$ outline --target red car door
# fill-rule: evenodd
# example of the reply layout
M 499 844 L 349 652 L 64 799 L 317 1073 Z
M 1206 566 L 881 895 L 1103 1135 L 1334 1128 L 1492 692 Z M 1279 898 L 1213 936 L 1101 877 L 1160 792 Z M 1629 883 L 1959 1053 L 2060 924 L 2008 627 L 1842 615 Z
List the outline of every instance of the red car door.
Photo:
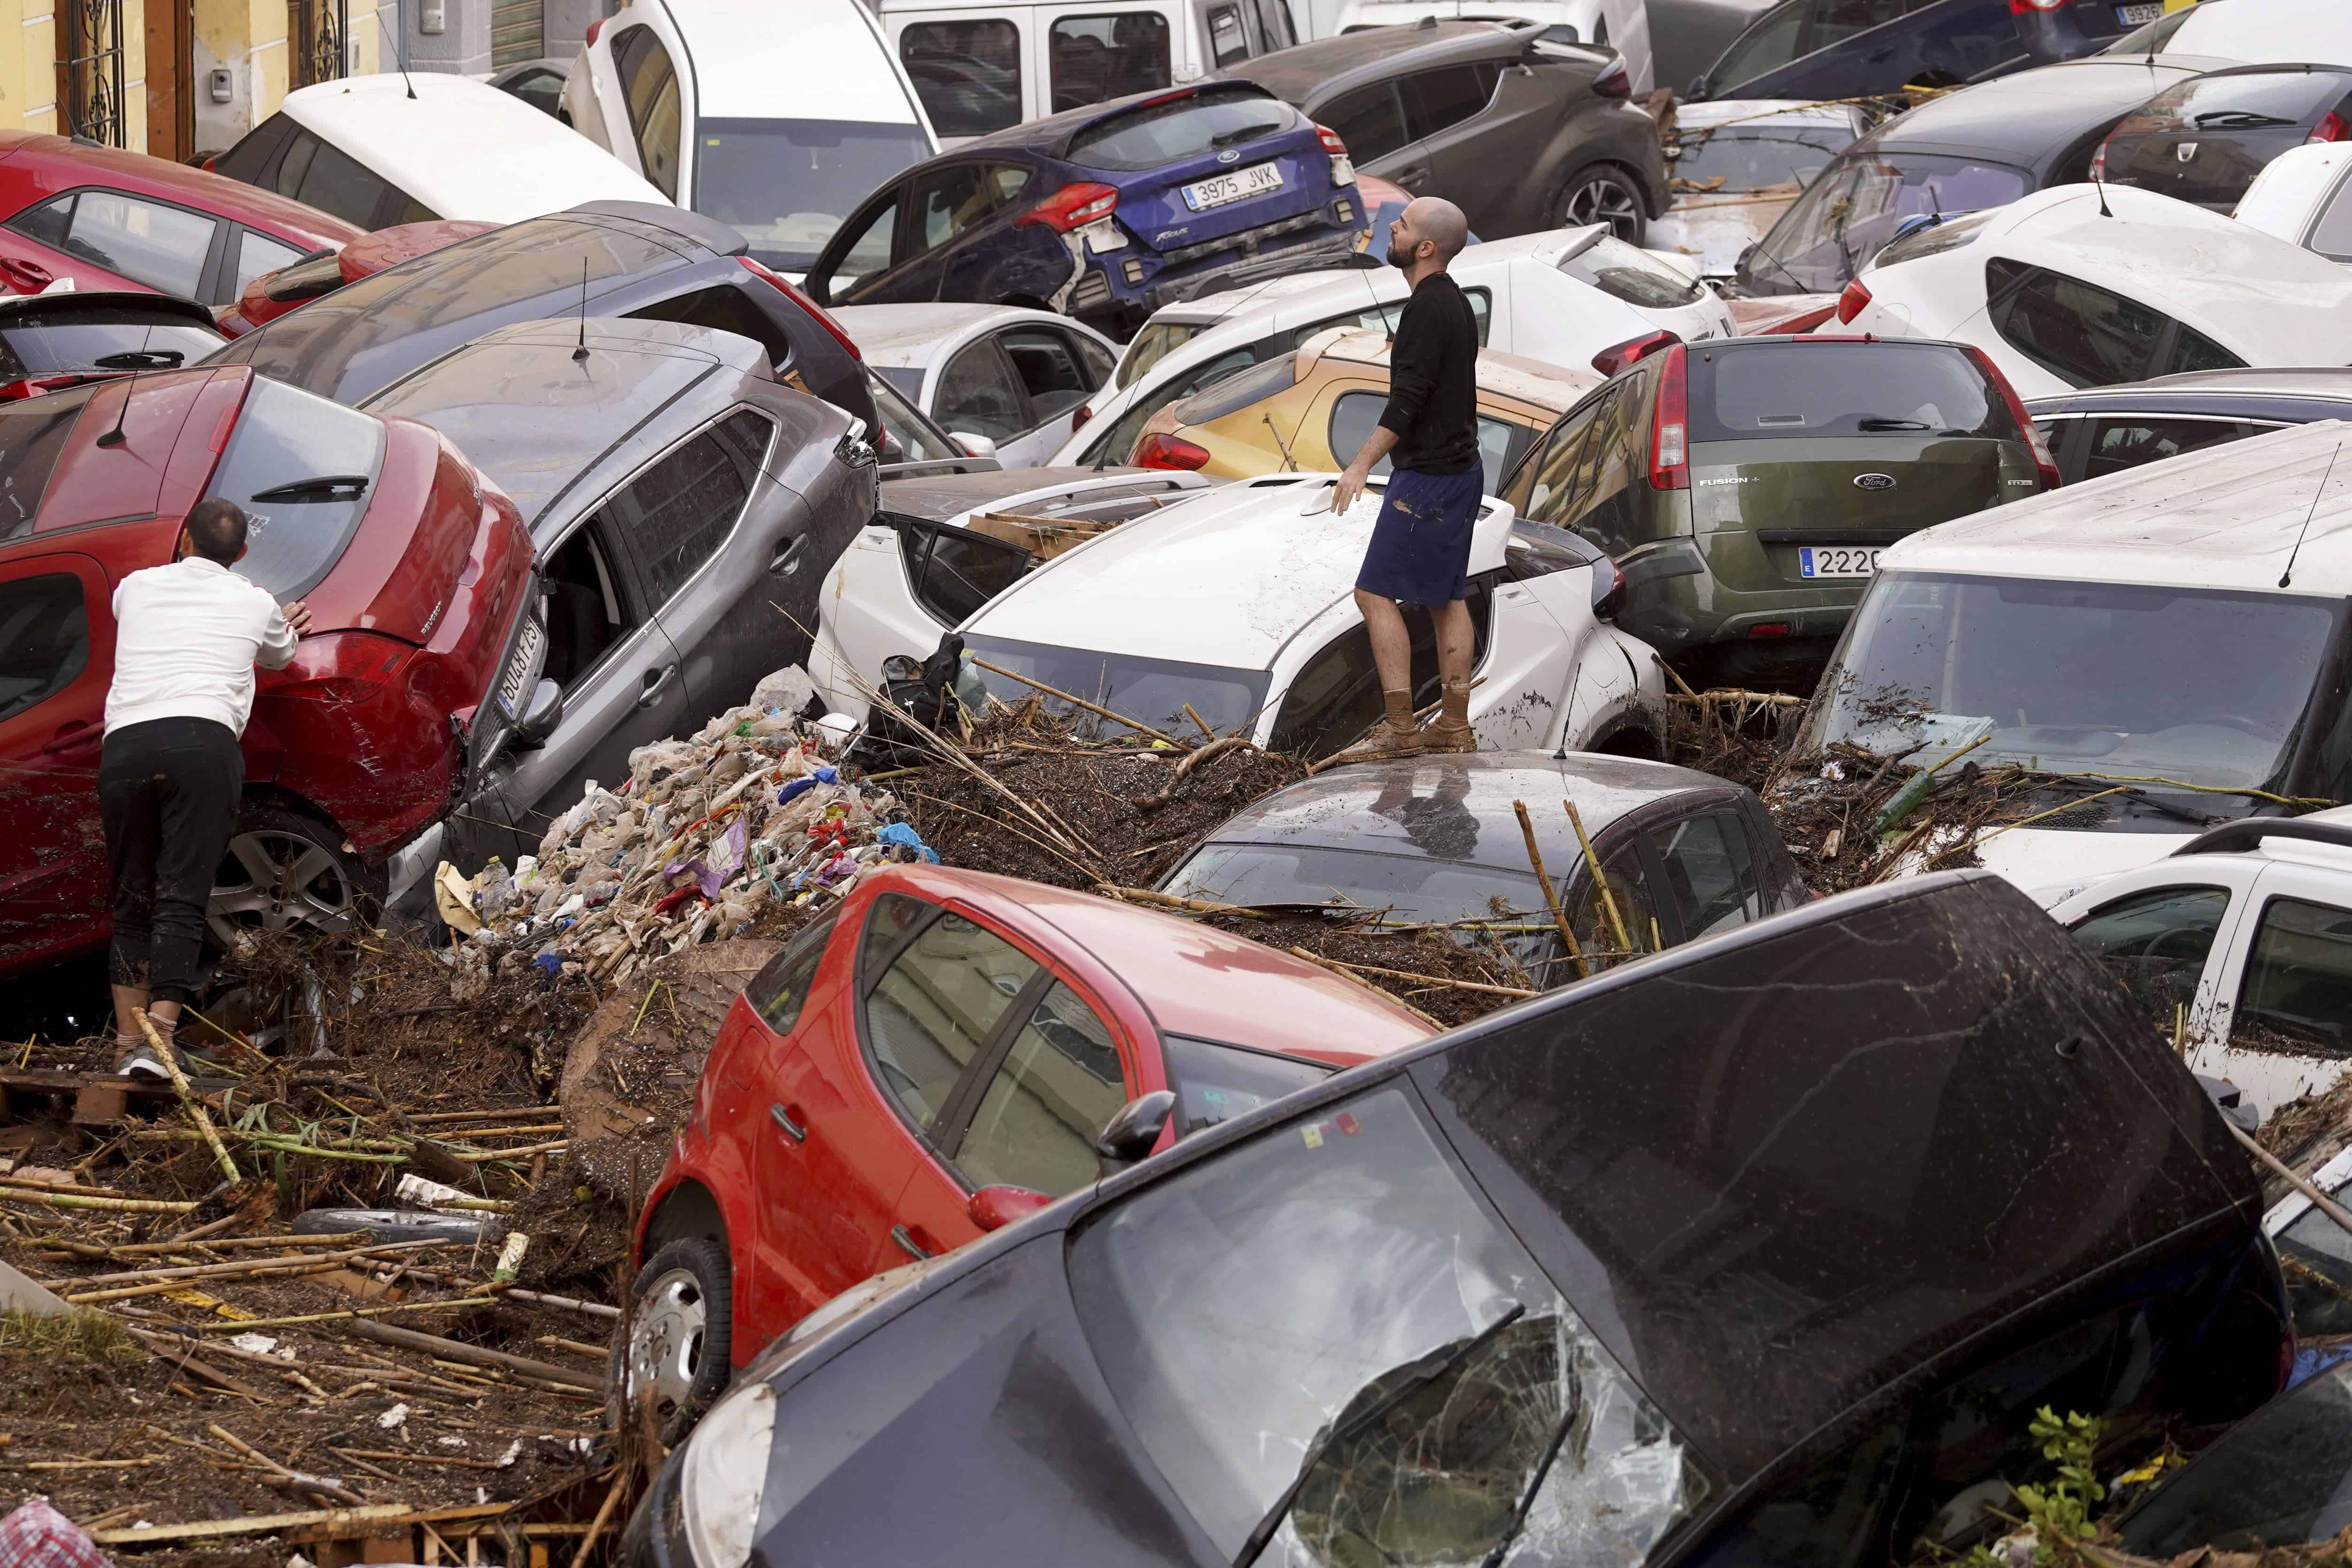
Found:
M 115 639 L 109 578 L 97 560 L 81 553 L 54 552 L 12 557 L 0 565 L 0 770 L 5 770 L 7 832 L 0 837 L 0 966 L 11 970 L 92 944 L 104 934 L 109 880 L 95 784 L 102 744 L 104 707 Z

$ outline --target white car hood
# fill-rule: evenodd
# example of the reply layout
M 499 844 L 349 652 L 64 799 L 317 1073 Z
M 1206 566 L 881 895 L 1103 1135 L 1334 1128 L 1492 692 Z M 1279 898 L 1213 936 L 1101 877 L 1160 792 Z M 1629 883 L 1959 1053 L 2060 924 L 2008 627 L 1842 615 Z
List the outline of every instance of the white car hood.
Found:
M 2025 827 L 2001 832 L 1984 841 L 1977 850 L 1981 864 L 2016 884 L 2046 910 L 2103 878 L 2145 866 L 2165 858 L 2196 836 L 2191 833 L 2131 833 Z

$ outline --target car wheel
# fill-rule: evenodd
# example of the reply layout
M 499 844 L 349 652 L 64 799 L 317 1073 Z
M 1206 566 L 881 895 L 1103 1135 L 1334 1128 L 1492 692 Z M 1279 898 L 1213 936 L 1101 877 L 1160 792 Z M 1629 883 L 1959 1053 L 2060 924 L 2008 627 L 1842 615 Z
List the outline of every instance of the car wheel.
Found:
M 1646 230 L 1645 206 L 1638 180 L 1616 164 L 1594 163 L 1576 171 L 1565 183 L 1554 205 L 1555 226 L 1565 227 L 1608 223 L 1616 236 L 1630 244 L 1640 245 Z
M 343 847 L 342 836 L 323 819 L 281 805 L 250 802 L 242 810 L 217 871 L 207 910 L 207 928 L 215 945 L 233 953 L 254 935 L 296 928 L 341 933 L 373 919 L 381 907 L 385 878 Z
M 614 1346 L 610 1384 L 625 1416 L 643 1390 L 649 1392 L 662 1442 L 674 1447 L 726 1387 L 731 1373 L 731 1273 L 725 1248 L 713 1238 L 696 1237 L 670 1242 L 659 1249 L 638 1274 L 633 1285 L 634 1309 L 627 1338 Z

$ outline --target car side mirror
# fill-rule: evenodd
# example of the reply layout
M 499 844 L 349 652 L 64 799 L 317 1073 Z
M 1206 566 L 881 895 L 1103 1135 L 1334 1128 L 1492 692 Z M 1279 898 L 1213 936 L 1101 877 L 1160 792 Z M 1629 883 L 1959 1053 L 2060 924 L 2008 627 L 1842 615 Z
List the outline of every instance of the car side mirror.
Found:
M 978 1189 L 968 1203 L 968 1215 L 972 1223 L 983 1232 L 1000 1228 L 1051 1205 L 1054 1200 L 1046 1194 L 1013 1185 L 994 1185 Z
M 964 455 L 975 458 L 996 458 L 1000 456 L 998 444 L 991 437 L 968 432 L 950 431 L 950 438 Z
M 562 687 L 553 679 L 541 678 L 537 683 L 523 713 L 513 727 L 514 739 L 519 745 L 537 746 L 544 743 L 554 732 L 562 716 L 563 700 Z
M 1129 1101 L 1108 1121 L 1094 1142 L 1103 1175 L 1110 1174 L 1146 1157 L 1165 1129 L 1175 1109 L 1176 1096 L 1171 1090 L 1162 1089 L 1148 1093 Z

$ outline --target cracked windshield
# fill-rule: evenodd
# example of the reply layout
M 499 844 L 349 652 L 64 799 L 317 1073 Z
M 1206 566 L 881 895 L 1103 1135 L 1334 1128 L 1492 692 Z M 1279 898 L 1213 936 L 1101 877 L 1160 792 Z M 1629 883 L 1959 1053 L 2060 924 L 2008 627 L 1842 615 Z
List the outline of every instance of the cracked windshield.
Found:
M 1075 1244 L 1072 1276 L 1091 1342 L 1146 1448 L 1223 1555 L 1286 1568 L 1430 1568 L 1498 1563 L 1633 1565 L 1708 1490 L 1676 1432 L 1623 1373 L 1440 1151 L 1407 1089 L 1391 1086 L 1334 1109 L 1139 1194 Z

